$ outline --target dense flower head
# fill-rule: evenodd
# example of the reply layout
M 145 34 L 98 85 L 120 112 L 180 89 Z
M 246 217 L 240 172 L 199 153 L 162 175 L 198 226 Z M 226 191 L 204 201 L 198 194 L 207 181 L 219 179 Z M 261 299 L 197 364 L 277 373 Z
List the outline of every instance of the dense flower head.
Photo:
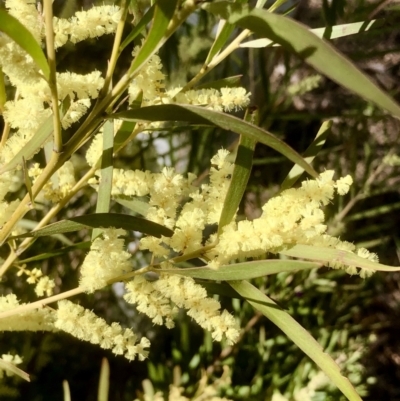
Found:
M 55 47 L 59 47 L 64 45 L 69 39 L 73 44 L 89 38 L 99 37 L 105 34 L 114 33 L 121 16 L 121 11 L 119 7 L 111 5 L 95 6 L 86 11 L 77 11 L 74 16 L 69 19 L 61 19 L 54 17 L 53 22 L 55 34 Z
M 230 345 L 235 343 L 239 335 L 239 329 L 235 319 L 227 310 L 220 311 L 221 306 L 219 302 L 213 298 L 208 298 L 206 290 L 200 285 L 195 283 L 192 278 L 175 275 L 162 274 L 157 281 L 150 282 L 140 275 L 136 277 L 126 285 L 127 293 L 124 297 L 129 303 L 136 304 L 139 311 L 148 315 L 155 324 L 164 324 L 168 327 L 174 327 L 173 318 L 179 307 L 186 310 L 188 315 L 194 319 L 201 327 L 211 332 L 212 338 L 217 341 L 221 341 L 224 337 Z M 170 267 L 166 263 L 163 267 Z
M 76 182 L 75 177 L 74 164 L 70 161 L 66 161 L 61 168 L 54 174 L 54 178 L 48 181 L 44 186 L 38 197 L 39 200 L 50 201 L 56 203 L 63 199 L 71 190 Z M 42 172 L 42 169 L 40 168 L 38 163 L 34 163 L 32 167 L 28 170 L 28 175 L 33 178 L 34 183 Z
M 137 337 L 130 328 L 123 329 L 119 324 L 115 322 L 109 325 L 101 318 L 81 306 L 66 300 L 58 302 L 58 308 L 56 312 L 56 316 L 55 327 L 68 333 L 81 340 L 96 344 L 105 349 L 111 349 L 114 354 L 119 355 L 124 355 L 127 359 L 132 360 L 136 359 L 143 360 L 147 357 L 148 351 L 144 349 L 149 347 L 150 343 L 148 339 L 144 337 L 138 342 Z
M 118 238 L 126 232 L 121 229 L 109 228 L 103 230 L 102 236 L 95 239 L 92 244 L 91 248 L 82 265 L 81 270 L 80 286 L 87 292 L 90 293 L 102 288 L 108 284 L 107 281 L 113 278 L 129 271 L 132 267 L 130 259 L 130 254 L 124 250 L 124 239 Z
M 54 324 L 54 317 L 53 313 L 50 309 L 44 308 L 19 313 L 6 318 L 0 319 L 0 331 L 56 331 Z M 5 296 L 0 296 L 0 313 L 12 310 L 24 304 L 21 305 L 15 294 L 10 294 Z

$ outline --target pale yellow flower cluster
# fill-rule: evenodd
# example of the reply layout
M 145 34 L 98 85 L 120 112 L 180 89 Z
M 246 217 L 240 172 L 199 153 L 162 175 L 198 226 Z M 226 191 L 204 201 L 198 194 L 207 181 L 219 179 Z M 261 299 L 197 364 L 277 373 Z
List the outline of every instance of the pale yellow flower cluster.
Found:
M 227 191 L 229 187 L 230 177 L 233 171 L 233 164 L 227 160 L 229 152 L 221 149 L 210 161 L 217 166 L 210 169 L 210 184 L 203 184 L 200 188 L 192 187 L 191 183 L 195 177 L 191 174 L 186 180 L 180 174 L 176 174 L 172 169 L 165 169 L 155 178 L 153 187 L 150 192 L 150 206 L 146 218 L 174 230 L 173 237 L 163 238 L 148 237 L 141 239 L 140 245 L 141 249 L 147 249 L 157 256 L 167 256 L 169 252 L 165 245 L 167 245 L 176 252 L 186 253 L 201 247 L 202 233 L 206 225 L 218 223 Z M 190 201 L 185 203 L 178 217 L 177 208 L 183 196 L 190 197 Z
M 300 244 L 323 246 L 346 250 L 353 252 L 356 247 L 352 244 L 338 239 L 325 234 L 324 214 L 321 207 L 328 204 L 333 199 L 335 188 L 339 195 L 347 193 L 352 182 L 351 176 L 347 176 L 336 181 L 333 180 L 334 170 L 324 171 L 316 180 L 303 181 L 300 188 L 294 188 L 283 191 L 280 195 L 271 199 L 262 207 L 263 213 L 259 218 L 249 221 L 232 222 L 224 228 L 217 245 L 207 254 L 212 260 L 209 265 L 216 268 L 223 264 L 227 264 L 238 259 L 255 258 L 264 255 L 268 252 L 276 253 L 288 246 Z M 329 266 L 336 268 L 345 268 L 349 274 L 357 274 L 357 268 L 332 261 Z M 376 254 L 370 254 L 365 248 L 357 251 L 359 256 L 376 261 Z M 363 277 L 369 275 L 371 271 L 362 269 L 359 273 Z
M 306 93 L 311 91 L 316 88 L 320 85 L 322 80 L 322 76 L 320 75 L 312 75 L 299 80 L 298 82 L 294 82 L 289 85 L 287 89 L 288 94 L 292 95 L 293 96 L 300 96 L 305 94 Z
M 86 11 L 76 12 L 74 16 L 69 19 L 61 19 L 54 17 L 53 21 L 55 36 L 55 46 L 56 48 L 64 45 L 69 39 L 72 43 L 76 43 L 86 39 L 99 37 L 105 34 L 114 33 L 121 16 L 121 11 L 119 7 L 111 5 L 96 6 Z
M 20 276 L 24 274 L 28 277 L 26 281 L 30 284 L 36 284 L 35 292 L 38 296 L 42 296 L 45 294 L 50 297 L 53 293 L 53 290 L 55 286 L 55 282 L 47 276 L 43 276 L 43 274 L 41 270 L 37 268 L 30 270 L 24 269 L 26 268 L 21 268 L 17 275 Z
M 70 160 L 64 163 L 64 164 L 44 186 L 42 190 L 39 194 L 37 199 L 44 201 L 50 201 L 54 203 L 58 202 L 66 196 L 71 190 L 76 183 L 73 164 Z M 42 171 L 37 162 L 28 170 L 28 175 L 33 178 L 33 183 L 38 177 Z
M 236 111 L 248 106 L 250 102 L 250 93 L 246 92 L 245 88 L 240 87 L 234 88 L 227 87 L 219 89 L 205 89 L 191 90 L 184 92 L 178 92 L 175 96 L 175 102 L 182 104 L 201 105 L 216 111 L 226 111 L 224 112 Z M 173 95 L 176 90 L 173 90 L 167 94 Z
M 179 87 L 165 91 L 165 76 L 162 72 L 163 67 L 160 59 L 158 55 L 154 55 L 149 59 L 129 86 L 129 103 L 132 103 L 142 92 L 143 96 L 142 106 L 147 106 L 155 104 L 168 104 L 173 103 L 199 105 L 218 111 L 229 111 L 241 109 L 248 106 L 250 102 L 250 94 L 243 87 L 233 88 L 227 87 L 219 89 L 205 89 L 189 90 L 183 93 Z M 140 49 L 137 46 L 131 54 L 135 57 Z
M 69 127 L 74 123 L 78 121 L 87 111 L 90 106 L 91 103 L 89 99 L 81 99 L 74 102 L 72 102 L 67 112 L 62 119 L 61 122 L 62 127 L 65 129 Z
M 108 280 L 127 272 L 132 269 L 130 258 L 130 254 L 124 250 L 124 240 L 118 237 L 125 234 L 125 230 L 110 228 L 108 229 L 103 229 L 102 237 L 96 238 L 92 243 L 91 248 L 82 265 L 81 270 L 80 285 L 86 292 L 91 293 L 106 286 Z
M 129 86 L 128 90 L 129 96 L 129 102 L 131 103 L 138 97 L 140 93 L 143 93 L 143 106 L 159 103 L 164 94 L 164 90 L 165 84 L 164 85 L 165 76 L 162 72 L 162 65 L 160 57 L 157 55 L 153 55 L 144 65 Z M 132 53 L 132 57 L 136 57 L 140 49 L 139 47 L 135 47 Z
M 17 365 L 21 364 L 23 360 L 22 359 L 18 354 L 14 355 L 8 354 L 2 354 L 2 358 L 1 359 L 5 362 L 9 363 L 16 366 Z M 0 369 L 0 379 L 4 378 L 4 374 L 5 375 L 9 377 L 14 375 L 15 374 L 11 371 L 7 369 Z
M 56 331 L 54 324 L 54 317 L 52 309 L 43 308 L 25 312 L 10 316 L 6 318 L 0 319 L 0 331 Z M 15 294 L 8 294 L 10 295 L 0 297 L 0 312 L 5 312 L 14 309 L 23 304 L 20 304 Z
M 55 286 L 55 282 L 47 276 L 42 276 L 39 280 L 35 288 L 35 293 L 40 297 L 45 295 L 48 297 L 52 295 L 53 295 L 53 290 Z
M 173 316 L 179 308 L 185 309 L 188 315 L 194 319 L 202 328 L 211 332 L 212 338 L 217 341 L 221 341 L 224 337 L 230 345 L 236 342 L 239 335 L 239 328 L 233 316 L 225 310 L 221 313 L 220 309 L 222 307 L 218 301 L 212 298 L 208 298 L 206 290 L 200 285 L 196 284 L 193 278 L 174 275 L 161 274 L 160 278 L 153 282 L 149 282 L 143 277 L 136 277 L 126 285 L 127 292 L 124 297 L 126 301 L 137 305 L 137 309 L 141 312 L 149 316 L 155 324 L 164 324 L 169 328 L 174 327 Z M 173 307 L 169 304 L 168 300 L 172 301 Z M 169 267 L 165 263 L 164 267 Z
M 9 9 L 9 13 L 23 24 L 32 34 L 39 44 L 41 42 L 43 35 L 43 24 L 41 20 L 41 17 L 38 12 L 36 6 L 36 0 L 5 0 L 5 6 Z
M 148 355 L 148 351 L 144 350 L 150 346 L 150 341 L 145 337 L 141 337 L 140 343 L 132 330 L 127 328 L 123 329 L 119 324 L 115 322 L 109 325 L 101 318 L 81 306 L 66 300 L 58 302 L 58 310 L 55 312 L 56 316 L 55 327 L 68 333 L 84 341 L 87 341 L 93 344 L 97 344 L 104 349 L 111 349 L 114 354 L 119 355 L 123 355 L 129 360 L 133 360 L 137 358 L 143 361 Z
M 10 126 L 18 131 L 11 136 L 0 153 L 0 163 L 8 163 L 15 155 L 32 137 L 38 128 L 50 116 L 51 110 L 44 105 L 50 102 L 51 96 L 49 88 L 31 57 L 9 38 L 4 35 L 0 37 L 0 65 L 14 87 L 18 89 L 20 98 L 15 101 L 8 101 L 5 105 L 4 119 Z M 99 6 L 84 12 L 79 12 L 69 20 L 60 20 L 55 18 L 56 44 L 61 45 L 59 36 L 67 35 L 64 44 L 68 38 L 75 42 L 88 38 L 114 32 L 121 15 L 119 8 L 114 6 Z M 73 102 L 63 121 L 63 127 L 66 128 L 76 121 L 85 113 L 90 105 L 90 99 L 97 98 L 99 91 L 105 82 L 97 70 L 89 74 L 84 75 L 67 72 L 63 73 L 57 73 L 57 83 L 59 99 L 63 99 L 69 95 L 72 99 L 79 98 L 78 102 Z M 24 0 L 7 0 L 6 5 L 11 15 L 13 15 L 30 30 L 39 43 L 42 41 L 44 33 L 42 17 L 37 10 L 34 1 Z M 68 24 L 68 30 L 64 25 Z

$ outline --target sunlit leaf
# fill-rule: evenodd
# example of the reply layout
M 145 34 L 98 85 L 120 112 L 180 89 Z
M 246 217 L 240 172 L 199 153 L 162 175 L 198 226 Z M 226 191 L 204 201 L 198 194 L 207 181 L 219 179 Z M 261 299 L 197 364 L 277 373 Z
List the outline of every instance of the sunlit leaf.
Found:
M 332 124 L 332 120 L 322 122 L 322 124 L 314 140 L 306 150 L 303 155 L 307 163 L 311 164 L 312 162 L 324 145 L 331 128 Z M 295 164 L 289 172 L 287 176 L 281 185 L 280 191 L 290 188 L 295 184 L 300 177 L 304 171 L 300 166 L 296 165 Z
M 143 201 L 136 199 L 126 199 L 118 197 L 117 197 L 113 199 L 123 206 L 131 210 L 136 213 L 144 216 L 147 215 L 148 210 L 151 206 L 149 204 Z
M 215 55 L 217 55 L 228 40 L 234 29 L 234 25 L 228 23 L 224 20 L 220 20 L 220 24 L 223 24 L 216 37 L 204 63 L 206 65 L 213 59 Z
M 103 149 L 101 162 L 100 179 L 96 208 L 96 213 L 108 213 L 110 208 L 110 204 L 113 175 L 113 159 L 114 137 L 114 120 L 107 120 L 104 125 L 103 132 Z M 98 236 L 102 232 L 98 229 L 94 229 L 92 233 L 92 240 Z
M 270 13 L 266 10 L 255 9 L 248 11 L 232 12 L 228 19 L 229 22 L 250 30 L 260 36 L 270 39 L 275 42 L 280 44 L 285 48 L 301 57 L 306 62 L 325 75 L 339 84 L 354 92 L 366 100 L 370 101 L 393 114 L 395 116 L 400 117 L 400 106 L 384 91 L 377 86 L 369 77 L 356 67 L 353 63 L 340 53 L 326 41 L 319 38 L 304 25 L 287 17 L 281 15 Z
M 223 207 L 218 226 L 218 235 L 221 235 L 225 226 L 231 222 L 235 215 L 245 192 L 249 178 L 251 174 L 254 150 L 257 142 L 253 138 L 241 135 L 239 143 L 230 184 L 225 198 Z M 251 122 L 252 117 L 258 119 L 258 111 L 253 111 L 253 114 L 247 110 L 245 117 L 245 121 Z
M 204 279 L 225 281 L 250 279 L 275 274 L 282 272 L 290 272 L 316 268 L 321 267 L 321 263 L 307 262 L 291 260 L 263 260 L 261 261 L 254 261 L 228 265 L 219 267 L 218 269 L 213 269 L 208 267 L 169 269 L 163 269 L 163 272 L 173 273 L 200 279 Z
M 207 88 L 219 89 L 227 87 L 236 87 L 240 85 L 240 80 L 241 82 L 242 75 L 238 75 L 234 76 L 225 78 L 215 81 L 205 83 L 200 85 L 196 85 L 194 89 L 209 89 Z
M 111 227 L 137 231 L 160 238 L 162 235 L 169 237 L 174 233 L 169 229 L 158 224 L 145 219 L 133 216 L 115 213 L 96 213 L 76 217 L 64 220 L 51 224 L 40 229 L 12 237 L 12 238 L 37 237 L 45 236 L 91 228 L 109 228 Z
M 310 32 L 313 32 L 317 36 L 321 38 L 330 39 L 334 39 L 351 35 L 368 31 L 369 30 L 378 26 L 381 26 L 384 20 L 373 20 L 369 21 L 346 24 L 338 25 L 331 27 L 327 27 L 311 29 Z M 269 46 L 275 42 L 269 39 L 256 39 L 247 42 L 241 43 L 239 47 L 246 48 L 261 48 Z M 278 42 L 276 45 L 279 46 Z
M 39 44 L 35 39 L 29 30 L 16 19 L 5 11 L 0 8 L 0 31 L 6 34 L 31 56 L 37 65 L 42 71 L 44 76 L 47 80 L 49 79 L 50 71 L 46 58 Z
M 45 260 L 53 257 L 60 256 L 67 254 L 69 252 L 77 250 L 85 250 L 90 249 L 91 243 L 93 242 L 89 241 L 84 241 L 86 242 L 81 242 L 76 244 L 57 249 L 47 252 L 36 255 L 32 257 L 20 260 L 18 261 L 21 263 L 27 263 L 36 261 Z
M 309 356 L 350 401 L 362 401 L 360 397 L 348 379 L 341 374 L 340 369 L 336 362 L 326 353 L 325 353 L 320 345 L 305 329 L 271 299 L 247 281 L 234 281 L 229 284 L 257 310 L 264 314 L 267 318 L 284 332 L 307 356 Z
M 280 254 L 293 257 L 307 259 L 317 261 L 322 263 L 335 262 L 348 266 L 353 266 L 374 271 L 387 271 L 389 272 L 400 271 L 400 267 L 395 267 L 382 264 L 368 260 L 350 252 L 326 247 L 315 246 L 298 244 L 279 252 Z
M 141 32 L 145 29 L 146 25 L 150 23 L 153 17 L 154 14 L 155 4 L 148 9 L 144 15 L 129 34 L 124 40 L 120 46 L 119 51 L 120 52 L 122 52 L 125 47 L 129 45 Z
M 274 149 L 295 163 L 299 164 L 306 171 L 314 177 L 318 176 L 314 169 L 294 150 L 288 145 L 274 136 L 274 135 L 260 128 L 240 119 L 228 114 L 211 110 L 198 106 L 171 104 L 166 105 L 156 105 L 114 114 L 108 117 L 113 118 L 131 121 L 185 121 L 196 124 L 212 124 L 262 143 Z
M 162 39 L 164 38 L 168 26 L 174 15 L 177 2 L 177 0 L 158 0 L 154 12 L 154 16 L 151 28 L 146 40 L 140 49 L 131 66 L 128 72 L 132 73 L 139 70 L 143 64 L 147 61 L 147 59 L 159 49 L 163 43 Z

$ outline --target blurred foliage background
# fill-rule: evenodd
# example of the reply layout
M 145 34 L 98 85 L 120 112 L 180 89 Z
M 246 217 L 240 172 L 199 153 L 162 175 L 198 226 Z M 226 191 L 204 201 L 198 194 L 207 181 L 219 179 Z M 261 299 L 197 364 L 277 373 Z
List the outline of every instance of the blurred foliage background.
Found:
M 219 296 L 223 306 L 239 317 L 243 331 L 242 339 L 232 349 L 215 342 L 183 313 L 174 329 L 154 327 L 149 320 L 124 303 L 120 288 L 116 285 L 109 289 L 81 298 L 79 302 L 110 322 L 118 321 L 149 337 L 153 344 L 147 362 L 131 362 L 64 334 L 40 333 L 2 333 L 0 353 L 14 351 L 24 357 L 23 369 L 31 375 L 32 383 L 26 383 L 16 377 L 3 379 L 0 386 L 0 400 L 20 400 L 42 401 L 62 399 L 62 380 L 68 380 L 73 400 L 96 400 L 101 358 L 108 358 L 111 370 L 110 400 L 119 401 L 131 400 L 142 395 L 142 380 L 149 378 L 155 390 L 167 391 L 172 382 L 184 387 L 188 396 L 192 395 L 203 373 L 212 381 L 221 376 L 224 365 L 229 367 L 233 384 L 222 390 L 222 395 L 235 400 L 270 400 L 274 390 L 294 392 L 306 386 L 317 372 L 313 364 L 271 323 L 247 304 L 228 296 Z M 400 184 L 399 167 L 388 164 L 385 156 L 400 154 L 399 122 L 306 66 L 301 60 L 278 47 L 239 50 L 207 76 L 201 83 L 241 74 L 241 84 L 252 92 L 252 105 L 259 109 L 260 125 L 302 153 L 313 140 L 323 121 L 331 119 L 333 124 L 323 148 L 313 163 L 316 170 L 334 169 L 337 177 L 351 174 L 355 180 L 351 193 L 326 209 L 329 232 L 378 253 L 381 263 L 399 265 Z M 322 270 L 292 274 L 284 273 L 257 280 L 257 285 L 278 302 L 334 356 L 365 400 L 400 400 L 400 304 L 399 273 L 388 274 L 378 273 L 365 280 L 334 270 Z M 395 2 L 366 0 L 300 0 L 296 2 L 285 1 L 278 12 L 289 12 L 293 18 L 313 28 L 381 18 L 384 22 L 370 31 L 331 41 L 335 46 L 399 101 L 400 41 L 399 6 Z M 202 180 L 213 154 L 222 147 L 233 149 L 238 139 L 234 134 L 213 128 L 189 131 L 176 128 L 144 136 L 121 152 L 114 166 L 158 171 L 164 166 L 174 166 L 180 173 L 193 172 Z M 171 38 L 159 53 L 171 84 L 185 83 L 198 71 L 213 40 L 216 20 L 205 12 L 198 12 Z M 240 219 L 259 217 L 261 205 L 277 192 L 292 165 L 284 157 L 259 144 L 255 152 L 253 172 L 240 211 Z M 64 47 L 58 54 L 59 71 L 89 72 L 95 68 L 105 71 L 112 43 L 111 36 Z M 77 286 L 77 269 L 85 256 L 84 252 L 75 251 L 39 263 L 42 270 L 56 280 L 59 292 Z M 90 8 L 92 0 L 67 1 L 55 0 L 54 5 L 57 16 L 68 17 L 76 10 Z M 88 189 L 87 197 L 75 198 L 67 209 L 70 216 L 94 210 L 96 196 Z M 0 283 L 0 290 L 4 295 L 12 287 L 23 303 L 32 298 L 16 277 Z M 37 243 L 25 254 L 25 258 L 61 246 L 56 240 L 50 238 Z M 314 400 L 341 400 L 339 391 L 326 387 L 315 395 Z M 87 232 L 68 235 L 68 241 L 77 242 L 90 239 Z M 129 63 L 131 46 L 118 67 L 121 74 Z M 110 210 L 121 211 L 123 207 L 115 202 Z M 131 250 L 139 259 L 145 257 L 132 246 Z M 34 220 L 42 212 L 36 209 L 30 215 Z

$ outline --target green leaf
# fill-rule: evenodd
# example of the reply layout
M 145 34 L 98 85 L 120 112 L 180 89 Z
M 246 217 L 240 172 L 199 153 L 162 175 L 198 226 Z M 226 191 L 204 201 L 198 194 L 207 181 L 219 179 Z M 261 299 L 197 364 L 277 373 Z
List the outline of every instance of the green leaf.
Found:
M 23 146 L 15 156 L 5 165 L 0 168 L 0 174 L 12 170 L 18 166 L 23 164 L 23 160 L 28 160 L 32 158 L 45 144 L 53 132 L 53 117 L 54 116 L 50 115 L 39 128 L 37 131 L 25 146 Z M 60 108 L 60 120 L 64 116 L 65 112 L 69 109 L 70 99 L 67 95 L 67 98 L 63 102 Z
M 146 216 L 149 208 L 151 208 L 149 204 L 143 201 L 136 199 L 126 199 L 118 197 L 117 197 L 113 199 L 123 206 L 131 210 L 136 213 L 141 215 Z
M 89 241 L 84 241 L 86 242 L 82 242 L 51 251 L 36 255 L 32 257 L 21 260 L 18 261 L 21 263 L 27 263 L 36 261 L 45 260 L 54 257 L 64 255 L 69 252 L 72 251 L 79 249 L 84 250 L 90 249 L 91 243 L 93 242 Z
M 162 39 L 164 38 L 167 28 L 175 13 L 176 6 L 178 1 L 176 0 L 158 0 L 154 12 L 154 16 L 152 26 L 144 44 L 130 66 L 129 74 L 136 72 L 141 68 L 151 55 L 155 53 L 160 48 L 163 43 Z
M 239 143 L 231 180 L 224 203 L 218 226 L 218 235 L 221 235 L 225 226 L 231 222 L 235 215 L 245 192 L 252 168 L 252 163 L 254 151 L 257 142 L 252 138 L 241 135 Z M 258 118 L 258 110 L 251 114 L 248 109 L 244 120 L 250 122 L 251 118 Z
M 110 377 L 110 369 L 108 361 L 106 358 L 103 358 L 102 361 L 100 376 L 98 390 L 98 401 L 108 401 L 109 397 Z
M 305 151 L 303 156 L 307 162 L 307 163 L 311 164 L 312 162 L 324 145 L 332 125 L 332 120 L 327 121 L 323 122 L 314 140 L 309 147 Z M 281 185 L 280 191 L 290 188 L 295 184 L 300 177 L 304 171 L 299 165 L 295 165 L 290 171 L 285 179 Z
M 214 81 L 205 83 L 200 85 L 198 85 L 193 89 L 209 89 L 207 88 L 219 89 L 227 87 L 236 87 L 240 85 L 240 80 L 241 82 L 242 75 L 238 75 L 230 77 L 229 77 Z
M 104 125 L 103 134 L 103 149 L 101 162 L 100 179 L 96 209 L 96 213 L 108 213 L 110 208 L 110 204 L 113 175 L 113 159 L 114 137 L 114 120 L 107 120 Z M 101 229 L 94 229 L 92 233 L 92 241 L 101 233 Z
M 223 21 L 224 25 L 223 26 L 219 32 L 208 54 L 205 63 L 204 61 L 204 65 L 208 65 L 212 59 L 216 56 L 228 40 L 234 29 L 234 25 L 230 24 L 226 21 Z M 221 20 L 220 23 L 222 22 Z
M 320 263 L 309 262 L 290 260 L 263 260 L 261 261 L 254 261 L 228 265 L 222 266 L 217 269 L 213 269 L 208 267 L 169 269 L 163 269 L 162 272 L 187 276 L 199 279 L 218 280 L 225 281 L 250 279 L 275 274 L 282 272 L 289 272 L 316 268 L 321 267 Z
M 241 120 L 231 115 L 197 106 L 187 105 L 169 104 L 167 105 L 160 105 L 145 107 L 140 109 L 127 111 L 110 115 L 109 118 L 113 118 L 131 121 L 186 121 L 196 124 L 212 124 L 218 126 L 223 129 L 242 135 L 264 144 L 274 149 L 292 161 L 298 164 L 313 177 L 319 176 L 312 167 L 294 150 L 288 145 L 274 136 L 273 134 L 249 123 Z
M 360 397 L 348 379 L 341 374 L 339 366 L 336 363 L 327 353 L 325 353 L 320 345 L 305 329 L 271 299 L 247 281 L 234 281 L 229 284 L 256 309 L 263 313 L 267 318 L 284 332 L 306 355 L 310 357 L 350 401 L 362 401 Z
M 304 25 L 285 16 L 270 13 L 265 10 L 254 9 L 250 11 L 234 12 L 228 19 L 229 22 L 250 30 L 258 35 L 268 38 L 281 45 L 288 50 L 295 53 L 316 69 L 334 81 L 357 94 L 363 98 L 390 112 L 396 117 L 400 117 L 400 106 L 386 93 L 381 89 L 366 75 L 356 67 L 353 63 L 340 53 L 332 46 L 324 40 L 319 38 Z
M 154 14 L 155 6 L 156 5 L 154 5 L 149 8 L 145 14 L 140 20 L 129 34 L 124 40 L 120 46 L 119 51 L 120 53 L 145 29 L 146 25 L 148 25 L 152 19 Z
M 123 147 L 129 139 L 136 125 L 136 123 L 128 121 L 124 121 L 119 129 L 116 134 L 114 139 L 114 143 L 115 151 L 117 151 Z
M 5 11 L 0 9 L 0 31 L 6 34 L 30 55 L 40 69 L 41 69 L 46 80 L 49 80 L 50 70 L 47 60 L 40 46 L 29 30 L 16 19 Z
M 375 28 L 382 25 L 385 20 L 381 19 L 379 20 L 373 20 L 369 21 L 338 25 L 330 27 L 326 27 L 311 29 L 310 32 L 312 32 L 317 36 L 321 38 L 330 39 L 334 39 L 351 35 L 368 31 L 369 30 L 374 27 Z M 261 48 L 269 46 L 275 42 L 269 39 L 256 39 L 240 44 L 240 47 L 245 48 Z
M 38 230 L 12 237 L 11 238 L 37 237 L 69 232 L 76 231 L 87 228 L 107 228 L 111 227 L 137 231 L 160 238 L 162 236 L 170 237 L 174 233 L 170 229 L 158 224 L 145 219 L 124 214 L 110 213 L 96 213 L 76 217 L 60 221 L 46 226 Z
M 374 262 L 347 251 L 335 249 L 332 248 L 297 244 L 285 250 L 279 251 L 280 254 L 293 257 L 312 260 L 324 263 L 333 262 L 337 262 L 349 266 L 354 266 L 374 271 L 387 271 L 389 272 L 400 271 L 400 267 L 395 267 Z

